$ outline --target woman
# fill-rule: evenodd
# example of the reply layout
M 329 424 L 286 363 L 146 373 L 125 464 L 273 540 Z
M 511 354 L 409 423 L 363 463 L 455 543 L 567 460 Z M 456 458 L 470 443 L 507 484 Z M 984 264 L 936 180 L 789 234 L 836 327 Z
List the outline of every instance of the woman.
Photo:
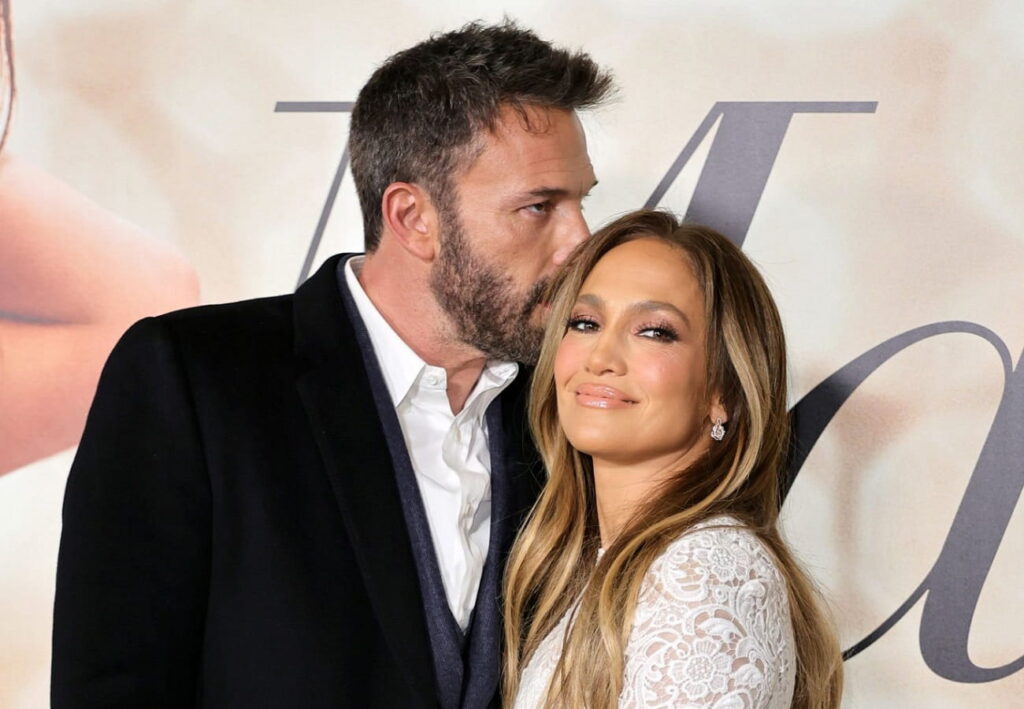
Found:
M 788 440 L 785 350 L 779 315 L 762 278 L 738 248 L 710 229 L 680 224 L 669 214 L 642 210 L 614 221 L 585 243 L 552 285 L 551 318 L 532 386 L 531 425 L 550 478 L 512 552 L 506 578 L 506 698 L 517 707 L 836 707 L 841 693 L 842 673 L 838 643 L 819 606 L 814 588 L 790 554 L 777 529 L 779 477 Z

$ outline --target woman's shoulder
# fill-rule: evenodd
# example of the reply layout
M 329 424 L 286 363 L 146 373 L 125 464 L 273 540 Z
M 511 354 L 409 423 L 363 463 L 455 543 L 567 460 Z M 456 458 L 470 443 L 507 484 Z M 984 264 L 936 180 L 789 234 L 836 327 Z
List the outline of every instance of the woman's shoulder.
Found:
M 699 522 L 670 543 L 647 571 L 637 603 L 627 653 L 628 660 L 619 707 L 678 706 L 709 706 L 719 701 L 733 706 L 784 707 L 791 702 L 795 672 L 795 646 L 791 627 L 786 583 L 767 545 L 754 532 L 735 518 L 722 516 Z
M 764 562 L 773 568 L 777 567 L 774 557 L 767 545 L 756 532 L 737 518 L 727 515 L 719 515 L 700 521 L 685 531 L 668 545 L 661 557 L 694 557 L 698 561 L 710 560 L 703 553 L 697 554 L 699 550 L 720 550 L 714 557 L 722 561 L 721 553 L 722 550 L 735 556 L 737 561 Z
M 775 558 L 764 541 L 751 529 L 736 518 L 724 515 L 702 520 L 673 540 L 652 564 L 644 583 L 646 592 L 661 595 L 668 589 L 674 589 L 684 598 L 723 596 L 727 590 L 742 590 L 786 598 L 786 583 Z

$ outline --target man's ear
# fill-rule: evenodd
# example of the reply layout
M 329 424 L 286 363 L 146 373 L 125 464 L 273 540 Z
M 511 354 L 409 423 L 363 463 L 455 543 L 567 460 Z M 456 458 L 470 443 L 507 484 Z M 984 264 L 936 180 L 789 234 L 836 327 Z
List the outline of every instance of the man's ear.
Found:
M 438 220 L 437 211 L 425 190 L 415 183 L 395 182 L 388 185 L 382 196 L 381 205 L 384 228 L 392 234 L 405 250 L 420 260 L 431 262 L 436 257 L 438 246 Z

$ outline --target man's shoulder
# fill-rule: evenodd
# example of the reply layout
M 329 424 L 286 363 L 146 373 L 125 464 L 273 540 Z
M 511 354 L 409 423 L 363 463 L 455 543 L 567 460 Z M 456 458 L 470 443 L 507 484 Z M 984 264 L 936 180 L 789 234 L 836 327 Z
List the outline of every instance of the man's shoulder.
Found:
M 182 336 L 236 331 L 253 332 L 291 327 L 293 294 L 257 298 L 225 303 L 196 306 L 170 312 L 150 318 L 154 324 Z
M 177 353 L 173 356 L 184 362 L 233 362 L 237 365 L 291 351 L 293 346 L 292 295 L 283 295 L 219 304 L 196 306 L 146 318 L 137 322 L 126 331 L 112 354 L 112 359 L 146 357 L 158 352 Z

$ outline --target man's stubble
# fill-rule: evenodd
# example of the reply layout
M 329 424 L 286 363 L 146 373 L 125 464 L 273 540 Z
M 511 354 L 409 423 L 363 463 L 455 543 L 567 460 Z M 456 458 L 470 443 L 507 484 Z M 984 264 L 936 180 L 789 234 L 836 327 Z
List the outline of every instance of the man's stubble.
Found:
M 543 279 L 533 284 L 525 294 L 517 290 L 512 277 L 474 251 L 455 209 L 445 209 L 442 222 L 447 225 L 442 232 L 438 257 L 430 277 L 430 287 L 436 299 L 451 319 L 458 340 L 479 350 L 491 359 L 533 364 L 537 360 L 543 336 L 543 327 L 534 317 L 549 279 Z

